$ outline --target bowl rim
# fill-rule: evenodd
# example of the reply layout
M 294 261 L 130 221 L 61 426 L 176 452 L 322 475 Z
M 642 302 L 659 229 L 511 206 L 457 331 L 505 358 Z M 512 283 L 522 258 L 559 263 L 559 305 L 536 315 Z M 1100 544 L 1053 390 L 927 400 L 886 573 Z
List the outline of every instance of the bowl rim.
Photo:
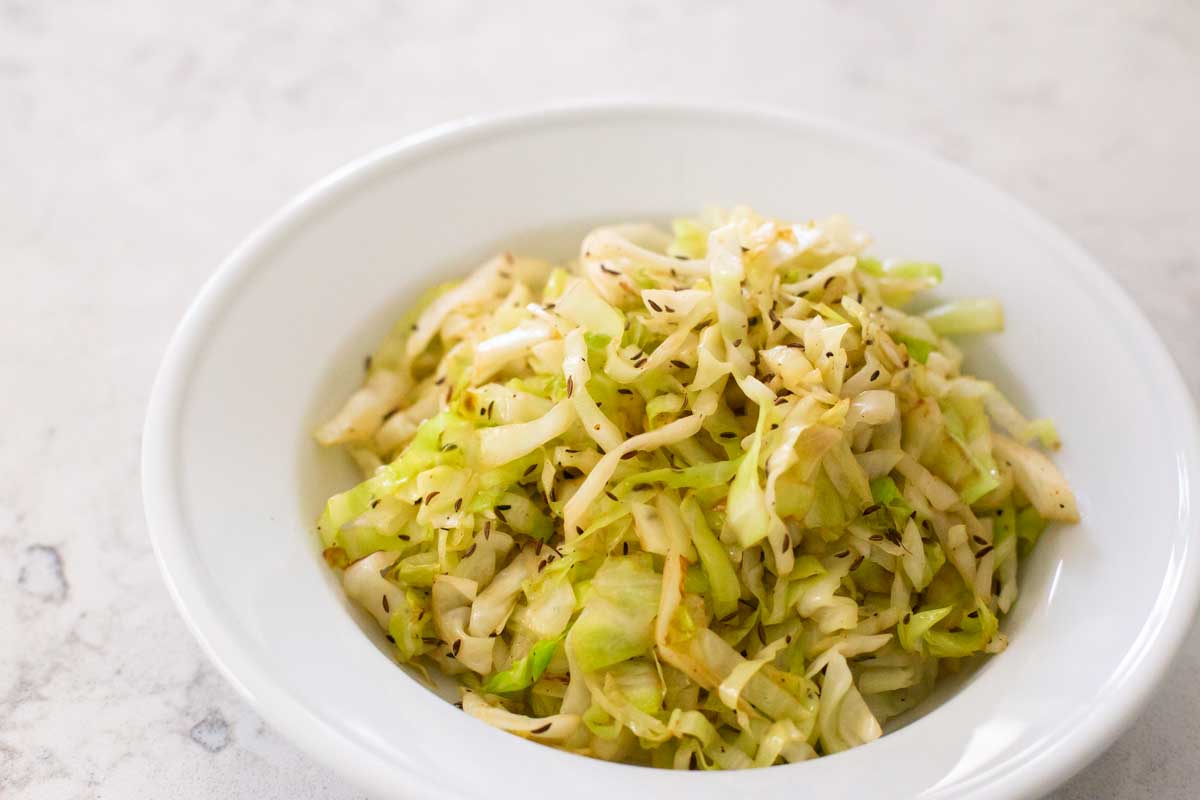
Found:
M 144 510 L 152 546 L 172 601 L 209 659 L 251 706 L 281 734 L 315 760 L 369 791 L 386 794 L 397 787 L 387 776 L 400 766 L 384 763 L 320 721 L 295 697 L 279 689 L 255 658 L 228 635 L 209 598 L 203 576 L 188 563 L 188 530 L 175 477 L 180 429 L 176 423 L 184 409 L 194 364 L 209 328 L 219 323 L 224 308 L 254 273 L 263 256 L 327 207 L 389 170 L 439 151 L 468 146 L 496 135 L 546 126 L 630 119 L 736 120 L 781 128 L 818 130 L 946 171 L 1003 204 L 1045 241 L 1072 256 L 1072 261 L 1087 272 L 1091 288 L 1124 313 L 1125 321 L 1145 347 L 1180 414 L 1181 456 L 1178 465 L 1181 500 L 1179 529 L 1188 531 L 1180 547 L 1173 550 L 1167 577 L 1153 613 L 1138 634 L 1141 650 L 1124 669 L 1124 689 L 1087 712 L 1070 736 L 1059 737 L 1016 772 L 985 775 L 963 787 L 970 797 L 1020 797 L 1052 789 L 1086 765 L 1121 734 L 1160 684 L 1189 630 L 1200 601 L 1200 567 L 1189 551 L 1200 525 L 1191 512 L 1190 486 L 1200 481 L 1200 426 L 1196 405 L 1175 360 L 1136 303 L 1104 268 L 1060 229 L 988 181 L 943 158 L 883 135 L 816 116 L 751 104 L 713 105 L 638 98 L 589 100 L 535 106 L 499 114 L 470 116 L 430 127 L 368 152 L 310 185 L 262 223 L 218 266 L 189 306 L 166 348 L 147 406 L 141 454 Z M 460 796 L 451 785 L 409 784 L 404 789 L 417 797 Z

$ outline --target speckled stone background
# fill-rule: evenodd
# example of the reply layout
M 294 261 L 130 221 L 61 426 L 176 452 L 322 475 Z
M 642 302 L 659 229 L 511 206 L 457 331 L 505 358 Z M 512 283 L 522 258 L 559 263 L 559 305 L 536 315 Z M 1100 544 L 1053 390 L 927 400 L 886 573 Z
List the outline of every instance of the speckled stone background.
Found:
M 297 751 L 263 723 L 206 662 L 170 603 L 148 545 L 138 487 L 140 426 L 153 374 L 173 326 L 204 279 L 239 238 L 297 191 L 351 157 L 434 122 L 558 99 L 636 94 L 719 102 L 733 98 L 805 110 L 883 131 L 964 164 L 1005 188 L 1067 230 L 1113 271 L 1164 336 L 1195 392 L 1200 388 L 1200 6 L 1188 0 L 975 3 L 743 2 L 484 3 L 367 1 L 0 0 L 0 684 L 0 798 L 354 798 L 362 795 Z M 1168 679 L 1137 723 L 1101 758 L 1054 795 L 1058 800 L 1200 797 L 1200 636 L 1193 632 Z

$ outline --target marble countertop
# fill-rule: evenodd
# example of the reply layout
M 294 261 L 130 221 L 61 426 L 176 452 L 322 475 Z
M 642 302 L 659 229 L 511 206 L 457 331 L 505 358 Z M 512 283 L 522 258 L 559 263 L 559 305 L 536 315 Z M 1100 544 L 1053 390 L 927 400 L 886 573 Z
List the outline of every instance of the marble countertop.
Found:
M 551 100 L 632 93 L 717 102 L 732 99 L 799 108 L 884 132 L 946 156 L 984 175 L 1062 226 L 1113 271 L 1166 339 L 1194 391 L 1200 391 L 1200 200 L 1200 7 L 1188 0 L 979 4 L 636 2 L 397 3 L 351 0 L 337 3 L 117 0 L 87 3 L 0 0 L 0 376 L 0 767 L 0 798 L 349 798 L 362 796 L 272 732 L 208 664 L 170 602 L 149 547 L 139 497 L 139 431 L 154 371 L 173 327 L 197 289 L 229 249 L 292 194 L 351 157 L 434 122 Z M 1193 631 L 1166 682 L 1137 722 L 1103 756 L 1055 794 L 1060 799 L 1195 797 L 1200 788 L 1200 634 Z

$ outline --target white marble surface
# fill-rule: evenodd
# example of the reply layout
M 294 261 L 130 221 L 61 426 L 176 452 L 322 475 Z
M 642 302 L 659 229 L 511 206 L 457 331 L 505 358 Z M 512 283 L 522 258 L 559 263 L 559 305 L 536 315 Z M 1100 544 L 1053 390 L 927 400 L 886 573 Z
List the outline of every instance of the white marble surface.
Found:
M 203 658 L 169 601 L 148 546 L 138 487 L 139 429 L 153 373 L 173 326 L 207 274 L 249 229 L 299 189 L 350 157 L 433 122 L 547 100 L 633 93 L 708 100 L 732 98 L 796 107 L 880 130 L 945 155 L 983 174 L 1064 227 L 1114 272 L 1164 335 L 1195 392 L 1200 389 L 1200 200 L 1200 6 L 1187 0 L 981 4 L 747 3 L 626 2 L 606 4 L 340 1 L 335 3 L 0 0 L 0 420 L 0 728 L 0 798 L 348 798 L 361 796 L 267 728 Z M 1055 798 L 1182 798 L 1200 795 L 1200 636 L 1193 632 L 1165 685 L 1131 730 Z

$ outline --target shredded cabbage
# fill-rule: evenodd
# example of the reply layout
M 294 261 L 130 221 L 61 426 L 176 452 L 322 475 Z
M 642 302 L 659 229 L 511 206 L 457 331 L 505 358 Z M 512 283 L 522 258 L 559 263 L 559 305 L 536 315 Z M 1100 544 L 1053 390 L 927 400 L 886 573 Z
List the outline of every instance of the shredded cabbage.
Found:
M 341 574 L 347 596 L 376 620 L 397 660 L 456 679 L 464 712 L 530 740 L 598 758 L 677 769 L 739 769 L 802 761 L 872 741 L 888 719 L 920 703 L 941 673 L 1007 644 L 999 622 L 1018 597 L 1018 568 L 1052 521 L 1077 521 L 1080 511 L 1065 478 L 1034 442 L 1053 450 L 1060 444 L 1051 422 L 1025 418 L 994 385 L 962 373 L 962 353 L 945 336 L 999 331 L 1004 315 L 995 300 L 959 300 L 916 315 L 901 309 L 918 293 L 941 283 L 942 269 L 931 263 L 882 261 L 863 255 L 869 241 L 842 217 L 791 225 L 742 208 L 674 222 L 671 235 L 647 224 L 600 227 L 583 240 L 578 263 L 560 267 L 503 253 L 460 283 L 439 287 L 402 320 L 371 357 L 363 384 L 315 435 L 322 444 L 343 446 L 365 473 L 363 482 L 329 499 L 318 523 L 326 561 Z

